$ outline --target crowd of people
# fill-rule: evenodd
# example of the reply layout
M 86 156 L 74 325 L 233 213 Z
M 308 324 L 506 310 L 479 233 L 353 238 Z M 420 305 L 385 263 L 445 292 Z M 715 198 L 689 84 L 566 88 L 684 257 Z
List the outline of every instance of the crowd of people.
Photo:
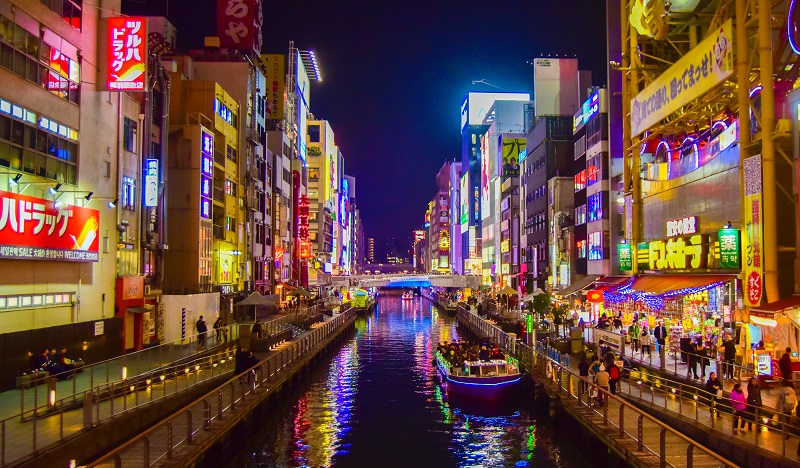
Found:
M 458 341 L 454 340 L 449 343 L 445 341 L 441 343 L 437 346 L 437 352 L 441 354 L 452 366 L 460 366 L 466 361 L 487 361 L 497 359 L 505 360 L 505 355 L 498 345 L 485 340 L 480 342 L 472 342 L 468 340 L 464 340 Z
M 45 371 L 52 375 L 58 375 L 58 379 L 70 379 L 75 374 L 72 372 L 68 372 L 73 370 L 83 362 L 80 360 L 76 361 L 67 357 L 67 349 L 63 348 L 58 354 L 55 348 L 52 349 L 44 348 L 41 352 L 33 357 L 32 362 L 32 372 Z

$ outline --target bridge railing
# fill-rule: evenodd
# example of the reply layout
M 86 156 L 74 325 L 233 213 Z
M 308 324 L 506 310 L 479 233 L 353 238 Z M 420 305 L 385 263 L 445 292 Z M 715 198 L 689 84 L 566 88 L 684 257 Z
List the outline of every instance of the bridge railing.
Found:
M 615 427 L 620 439 L 626 439 L 635 443 L 639 452 L 644 452 L 645 448 L 658 458 L 660 466 L 668 466 L 667 456 L 675 457 L 674 453 L 668 453 L 667 448 L 676 442 L 682 442 L 688 445 L 685 461 L 686 466 L 692 466 L 695 455 L 698 451 L 714 460 L 722 466 L 736 467 L 736 464 L 708 449 L 627 402 L 593 383 L 581 379 L 579 375 L 558 361 L 550 358 L 546 353 L 512 339 L 502 330 L 470 312 L 460 308 L 458 318 L 476 333 L 492 340 L 514 357 L 529 371 L 545 378 L 557 387 L 558 393 L 569 400 L 577 403 L 587 410 L 601 416 L 603 424 Z M 650 427 L 657 426 L 659 433 L 658 442 L 655 447 L 645 442 L 644 425 L 646 420 Z M 605 404 L 601 407 L 593 404 L 592 389 L 595 395 L 603 395 L 607 402 L 613 401 L 618 406 L 618 414 L 609 416 L 609 404 Z M 635 429 L 625 425 L 626 414 L 636 414 L 637 425 Z

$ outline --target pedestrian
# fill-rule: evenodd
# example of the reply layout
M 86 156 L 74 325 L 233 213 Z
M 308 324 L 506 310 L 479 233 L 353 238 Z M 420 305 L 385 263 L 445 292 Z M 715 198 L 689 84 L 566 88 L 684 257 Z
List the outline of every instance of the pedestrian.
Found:
M 215 341 L 218 345 L 221 341 L 221 329 L 220 331 L 221 325 L 221 317 L 218 316 L 218 317 L 214 323 L 213 326 L 214 331 L 215 335 Z
M 781 357 L 778 362 L 778 366 L 782 374 L 782 378 L 790 380 L 792 379 L 791 358 L 791 348 L 787 347 L 784 354 Z
M 621 377 L 621 369 L 616 365 L 615 361 L 615 357 L 613 353 L 610 352 L 605 355 L 605 366 L 607 371 L 609 375 L 609 389 L 611 393 L 615 395 L 617 391 L 617 386 L 619 381 Z
M 692 377 L 692 373 L 694 379 L 698 379 L 697 370 L 698 358 L 697 351 L 697 347 L 695 343 L 690 339 L 685 346 L 685 352 L 687 356 L 687 377 Z
M 235 366 L 234 375 L 238 375 L 242 373 L 246 369 L 244 366 L 244 358 L 246 357 L 246 353 L 244 351 L 242 346 L 238 346 L 235 355 Z
M 711 372 L 705 386 L 708 397 L 708 404 L 711 417 L 713 418 L 715 414 L 715 402 L 718 402 L 720 397 L 722 397 L 722 384 L 715 372 Z M 721 418 L 719 410 L 716 410 L 716 417 Z
M 787 440 L 789 437 L 789 429 L 792 418 L 792 413 L 797 405 L 797 396 L 790 380 L 786 379 L 782 379 L 780 388 L 779 389 L 778 400 L 775 408 L 777 412 L 781 413 Z
M 641 357 L 643 358 L 645 351 L 650 358 L 651 354 L 651 336 L 646 326 L 642 330 L 639 341 L 640 341 Z
M 756 424 L 756 430 L 758 430 L 758 422 L 756 419 L 757 411 L 762 405 L 762 401 L 760 389 L 756 377 L 751 377 L 748 382 L 747 387 L 747 397 L 746 401 L 748 406 L 748 430 L 752 430 L 754 421 Z
M 580 378 L 580 393 L 585 393 L 588 389 L 588 379 L 590 366 L 587 361 L 586 354 L 582 353 L 580 361 L 578 365 L 579 374 Z
M 259 320 L 257 319 L 254 324 L 252 328 L 251 333 L 253 335 L 257 338 L 261 338 L 262 330 L 263 332 L 262 326 Z
M 653 335 L 656 341 L 657 346 L 657 350 L 660 354 L 664 348 L 667 334 L 666 328 L 660 320 L 656 326 L 654 330 Z
M 607 399 L 606 393 L 609 389 L 609 385 L 610 377 L 604 366 L 601 364 L 597 372 L 594 377 L 595 384 L 604 391 L 598 390 L 597 395 L 597 402 L 598 406 L 602 407 Z
M 700 368 L 701 374 L 701 378 L 705 379 L 706 373 L 706 368 L 709 364 L 708 348 L 704 348 L 704 344 L 702 339 L 697 342 L 697 348 L 696 352 L 698 357 L 698 364 Z
M 204 348 L 206 344 L 206 340 L 207 327 L 203 316 L 201 315 L 196 323 L 196 329 L 198 333 L 198 347 Z
M 740 383 L 735 383 L 731 392 L 729 398 L 733 411 L 733 426 L 732 430 L 734 434 L 738 432 L 744 433 L 745 419 L 745 411 L 747 408 L 746 398 L 742 390 Z M 737 427 L 738 423 L 741 423 L 741 428 Z
M 628 328 L 628 335 L 630 336 L 631 340 L 632 347 L 634 352 L 639 352 L 640 341 L 641 329 L 638 322 L 634 321 Z
M 736 356 L 736 346 L 730 335 L 726 334 L 722 346 L 723 350 L 723 363 L 725 378 L 729 379 L 733 379 L 734 375 L 734 364 Z

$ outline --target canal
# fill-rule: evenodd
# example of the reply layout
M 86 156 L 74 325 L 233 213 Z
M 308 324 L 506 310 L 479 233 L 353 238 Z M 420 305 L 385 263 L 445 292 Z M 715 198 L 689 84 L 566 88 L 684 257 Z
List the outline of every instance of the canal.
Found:
M 228 447 L 207 462 L 205 466 L 254 467 L 336 466 L 347 467 L 557 466 L 588 466 L 607 461 L 605 447 L 580 440 L 579 431 L 570 421 L 549 417 L 547 406 L 535 405 L 530 389 L 502 404 L 480 404 L 470 401 L 451 401 L 440 389 L 433 360 L 437 342 L 460 338 L 456 319 L 441 313 L 425 298 L 402 300 L 399 295 L 382 295 L 374 312 L 356 322 L 356 333 L 340 350 L 318 365 L 298 384 L 265 411 L 244 431 L 239 431 Z

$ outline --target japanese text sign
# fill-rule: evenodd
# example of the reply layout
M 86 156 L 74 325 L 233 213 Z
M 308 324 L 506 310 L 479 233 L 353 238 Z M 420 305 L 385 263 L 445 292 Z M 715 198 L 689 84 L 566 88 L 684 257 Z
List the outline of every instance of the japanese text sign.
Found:
M 741 268 L 740 244 L 740 234 L 738 229 L 727 228 L 719 230 L 718 234 L 720 254 L 720 264 L 721 268 L 737 269 Z
M 220 39 L 220 47 L 230 49 L 260 52 L 262 41 L 261 29 L 263 21 L 261 0 L 217 0 L 217 35 Z
M 57 209 L 53 201 L 8 192 L 0 191 L 0 258 L 27 259 L 86 262 L 99 260 L 99 214 L 97 210 L 74 206 L 60 205 Z
M 145 165 L 145 172 L 144 203 L 146 207 L 155 207 L 158 203 L 158 181 L 159 173 L 158 160 L 154 159 L 147 159 Z
M 147 37 L 146 17 L 110 17 L 108 21 L 108 57 L 106 83 L 106 89 L 113 91 L 146 91 Z
M 286 85 L 285 56 L 280 54 L 266 54 L 261 56 L 265 75 L 267 91 L 267 110 L 266 108 L 267 119 L 281 120 L 285 117 Z
M 761 304 L 763 288 L 762 242 L 763 234 L 761 220 L 763 208 L 762 203 L 762 175 L 761 156 L 757 155 L 744 160 L 743 168 L 744 176 L 744 240 L 743 244 L 744 264 L 744 298 L 746 306 L 757 306 Z
M 631 271 L 633 263 L 633 252 L 631 244 L 618 244 L 618 255 L 620 271 Z
M 526 138 L 509 138 L 503 137 L 502 142 L 502 175 L 506 177 L 511 176 L 519 176 L 520 171 L 518 157 L 521 150 L 526 147 Z
M 631 135 L 636 136 L 647 130 L 657 122 L 708 91 L 729 76 L 733 70 L 733 35 L 732 20 L 729 19 L 717 30 L 712 33 L 658 77 L 631 101 Z

